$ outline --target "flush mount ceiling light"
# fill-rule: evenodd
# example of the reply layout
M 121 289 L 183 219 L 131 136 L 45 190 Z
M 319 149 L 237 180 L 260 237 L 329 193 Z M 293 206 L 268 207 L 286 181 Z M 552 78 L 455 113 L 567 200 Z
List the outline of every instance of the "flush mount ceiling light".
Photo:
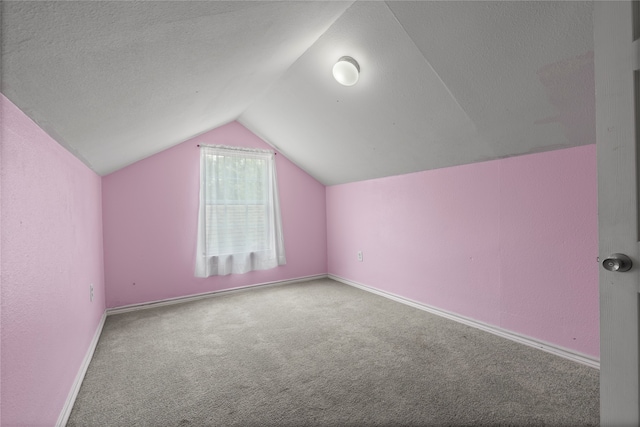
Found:
M 359 76 L 360 67 L 356 60 L 348 56 L 345 56 L 340 58 L 333 68 L 333 75 L 337 82 L 345 86 L 352 86 L 356 84 L 358 80 Z

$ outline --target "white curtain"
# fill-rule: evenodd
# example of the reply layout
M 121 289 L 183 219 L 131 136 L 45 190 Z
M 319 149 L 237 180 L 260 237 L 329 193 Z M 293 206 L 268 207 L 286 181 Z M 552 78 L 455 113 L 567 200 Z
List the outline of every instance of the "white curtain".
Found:
M 274 155 L 273 151 L 217 146 L 200 146 L 200 202 L 198 222 L 197 256 L 195 273 L 196 277 L 207 277 L 215 275 L 240 274 L 255 270 L 271 269 L 286 263 L 279 205 Z

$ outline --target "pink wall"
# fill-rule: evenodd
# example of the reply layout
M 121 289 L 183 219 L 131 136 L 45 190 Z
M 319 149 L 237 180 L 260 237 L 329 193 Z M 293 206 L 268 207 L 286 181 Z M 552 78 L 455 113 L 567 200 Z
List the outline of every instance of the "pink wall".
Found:
M 328 269 L 331 274 L 581 353 L 593 357 L 599 357 L 599 331 L 597 251 L 597 189 L 595 144 L 568 149 L 342 185 L 327 187 Z M 357 262 L 357 250 L 363 250 L 364 262 Z
M 116 307 L 256 284 L 327 273 L 325 187 L 281 155 L 276 155 L 276 161 L 287 264 L 271 270 L 249 272 L 245 274 L 214 277 L 204 279 L 194 278 L 199 182 L 199 150 L 195 144 L 218 144 L 269 149 L 268 145 L 237 122 L 233 122 L 103 177 L 103 205 L 105 272 L 107 288 L 107 307 Z
M 0 107 L 2 147 L 1 197 L 2 249 L 1 320 L 2 344 L 1 353 L 2 425 L 55 425 L 105 309 L 103 273 L 101 205 L 101 179 L 45 133 L 4 96 L 0 94 Z M 91 303 L 89 298 L 89 283 L 94 283 L 95 298 Z

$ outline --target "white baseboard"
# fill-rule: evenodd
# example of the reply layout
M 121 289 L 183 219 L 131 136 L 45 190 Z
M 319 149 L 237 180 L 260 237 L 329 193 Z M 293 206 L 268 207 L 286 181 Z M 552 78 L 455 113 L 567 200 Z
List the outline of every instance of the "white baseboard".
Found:
M 86 353 L 64 405 L 56 423 L 56 427 L 64 427 L 68 420 L 77 396 L 92 358 L 101 334 L 106 318 L 106 311 L 105 311 L 94 334 L 93 338 Z
M 155 301 L 145 303 L 135 304 L 114 308 L 110 308 L 106 310 L 107 316 L 146 309 L 169 305 L 184 303 L 222 295 L 227 295 L 232 293 L 241 292 L 261 287 L 266 287 L 279 286 L 326 278 L 329 277 L 325 274 L 319 274 L 321 275 L 306 276 L 289 280 L 269 282 L 215 291 L 198 294 Z
M 384 297 L 419 309 L 493 334 L 508 339 L 573 361 L 596 369 L 600 369 L 600 362 L 592 357 L 574 352 L 574 351 L 541 341 L 510 331 L 488 324 L 481 322 L 444 310 L 429 306 L 425 304 L 355 282 L 335 275 L 329 274 L 329 278 L 337 281 Z

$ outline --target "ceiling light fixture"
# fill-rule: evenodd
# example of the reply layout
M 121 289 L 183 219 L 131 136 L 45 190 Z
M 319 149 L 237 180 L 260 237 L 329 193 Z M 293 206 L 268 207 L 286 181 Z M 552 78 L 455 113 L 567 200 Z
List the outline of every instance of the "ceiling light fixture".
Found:
M 359 78 L 360 67 L 357 61 L 351 57 L 347 56 L 342 56 L 338 61 L 333 68 L 333 75 L 337 82 L 345 86 L 352 86 L 356 84 Z

